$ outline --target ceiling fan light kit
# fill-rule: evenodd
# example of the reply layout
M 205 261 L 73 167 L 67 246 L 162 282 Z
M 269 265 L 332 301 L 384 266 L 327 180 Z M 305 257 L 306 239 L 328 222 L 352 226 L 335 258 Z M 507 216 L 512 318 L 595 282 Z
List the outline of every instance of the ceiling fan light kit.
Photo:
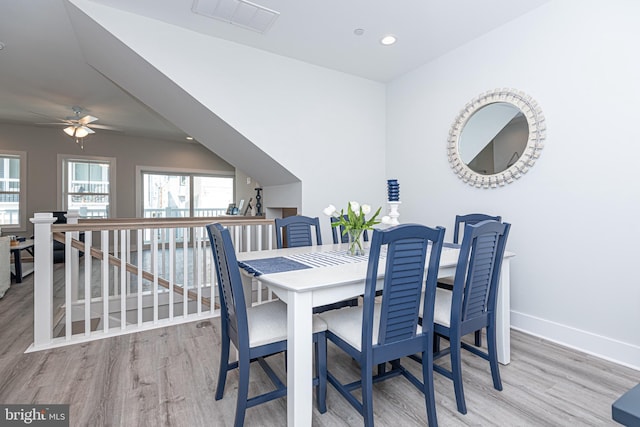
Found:
M 66 133 L 66 134 L 72 137 L 79 138 L 83 138 L 90 134 L 91 133 L 96 133 L 89 128 L 82 126 L 69 126 L 62 130 Z
M 40 123 L 46 125 L 62 125 L 66 126 L 63 130 L 64 133 L 73 138 L 75 138 L 76 143 L 80 144 L 81 148 L 84 149 L 83 138 L 96 132 L 88 125 L 98 120 L 98 118 L 90 115 L 86 115 L 80 118 L 80 114 L 83 110 L 83 108 L 78 106 L 73 106 L 72 109 L 75 115 L 61 119 L 59 123 Z M 111 127 L 98 125 L 92 125 L 100 128 L 111 129 Z

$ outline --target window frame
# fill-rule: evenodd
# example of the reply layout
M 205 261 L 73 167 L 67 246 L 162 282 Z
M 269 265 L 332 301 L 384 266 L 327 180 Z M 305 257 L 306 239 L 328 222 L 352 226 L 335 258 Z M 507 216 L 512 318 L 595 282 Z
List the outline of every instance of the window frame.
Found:
M 0 150 L 0 157 L 16 157 L 19 159 L 20 167 L 19 182 L 20 184 L 18 210 L 18 224 L 0 224 L 0 228 L 4 231 L 19 232 L 26 231 L 27 221 L 27 152 L 23 151 L 4 150 Z
M 144 183 L 143 174 L 147 173 L 156 174 L 179 175 L 188 176 L 192 181 L 194 176 L 225 178 L 231 178 L 233 183 L 232 197 L 234 201 L 236 197 L 236 176 L 235 171 L 205 170 L 199 169 L 178 168 L 150 166 L 136 166 L 136 217 L 143 218 L 144 212 L 143 181 Z M 194 186 L 190 184 L 190 212 L 193 213 L 193 198 Z
M 68 166 L 69 162 L 101 163 L 109 163 L 109 190 L 108 194 L 109 200 L 109 205 L 107 218 L 117 218 L 116 201 L 116 157 L 88 156 L 65 154 L 59 154 L 58 157 L 58 206 L 58 210 L 68 211 L 67 201 L 68 191 L 68 184 L 67 180 L 68 174 Z

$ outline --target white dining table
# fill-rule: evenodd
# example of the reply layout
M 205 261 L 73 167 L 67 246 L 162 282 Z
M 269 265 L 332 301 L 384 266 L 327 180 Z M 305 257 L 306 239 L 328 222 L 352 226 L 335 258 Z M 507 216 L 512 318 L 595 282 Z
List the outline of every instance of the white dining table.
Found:
M 329 304 L 363 294 L 367 267 L 367 256 L 355 257 L 354 262 L 340 263 L 282 272 L 262 274 L 256 277 L 241 268 L 245 292 L 251 292 L 255 279 L 270 288 L 277 297 L 287 304 L 288 333 L 287 380 L 287 426 L 311 426 L 313 405 L 313 376 L 312 311 L 313 307 Z M 496 316 L 498 359 L 501 364 L 510 363 L 510 260 L 516 254 L 505 252 L 502 265 Z M 313 258 L 315 253 L 326 258 L 346 256 L 346 244 L 330 244 L 316 246 L 238 253 L 238 261 L 243 261 L 279 257 L 292 257 L 298 260 L 305 257 Z M 457 248 L 444 248 L 442 252 L 438 277 L 454 276 L 459 251 Z M 384 263 L 380 263 L 380 279 L 384 274 Z

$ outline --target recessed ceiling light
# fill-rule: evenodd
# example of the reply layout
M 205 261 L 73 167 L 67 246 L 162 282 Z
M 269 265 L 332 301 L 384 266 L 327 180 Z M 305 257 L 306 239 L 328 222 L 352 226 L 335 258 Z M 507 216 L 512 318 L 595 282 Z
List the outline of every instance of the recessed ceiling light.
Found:
M 365 30 L 361 28 L 358 28 L 354 29 L 353 33 L 358 36 L 360 36 L 364 34 Z
M 192 139 L 193 141 L 193 137 L 189 136 L 187 136 L 186 139 L 187 140 L 191 141 Z
M 390 35 L 386 35 L 381 38 L 380 43 L 386 46 L 396 43 L 397 39 L 395 35 L 388 34 Z

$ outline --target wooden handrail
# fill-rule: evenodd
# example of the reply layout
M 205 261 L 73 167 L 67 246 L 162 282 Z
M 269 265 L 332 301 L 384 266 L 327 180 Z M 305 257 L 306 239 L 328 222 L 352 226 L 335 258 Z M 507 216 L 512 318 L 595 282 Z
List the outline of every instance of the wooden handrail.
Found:
M 105 259 L 102 251 L 95 248 L 91 247 L 90 252 L 91 257 L 101 260 Z M 85 251 L 85 244 L 77 239 L 71 239 L 71 243 L 72 247 L 81 251 Z M 110 265 L 121 267 L 122 265 L 121 259 L 110 254 L 109 253 L 108 260 Z M 52 235 L 54 240 L 64 244 L 65 242 L 65 234 L 58 232 L 53 232 Z M 139 273 L 137 266 L 129 263 L 125 263 L 126 271 L 135 274 Z M 142 276 L 143 278 L 152 282 L 156 279 L 155 275 L 147 271 L 142 270 Z M 171 288 L 170 282 L 163 278 L 157 277 L 158 284 L 167 289 Z M 193 291 L 187 291 L 187 298 L 191 300 L 197 300 L 198 298 L 197 292 Z M 173 286 L 173 291 L 184 296 L 184 288 L 179 286 Z M 206 307 L 211 307 L 211 303 L 210 298 L 202 297 L 201 301 Z
M 133 218 L 111 219 L 79 219 L 79 224 L 52 224 L 52 230 L 61 232 L 72 231 L 89 231 L 139 229 L 168 228 L 188 228 L 204 226 L 213 223 L 220 223 L 224 225 L 266 225 L 275 223 L 273 219 L 269 219 L 250 217 L 217 216 L 215 217 L 168 218 Z

